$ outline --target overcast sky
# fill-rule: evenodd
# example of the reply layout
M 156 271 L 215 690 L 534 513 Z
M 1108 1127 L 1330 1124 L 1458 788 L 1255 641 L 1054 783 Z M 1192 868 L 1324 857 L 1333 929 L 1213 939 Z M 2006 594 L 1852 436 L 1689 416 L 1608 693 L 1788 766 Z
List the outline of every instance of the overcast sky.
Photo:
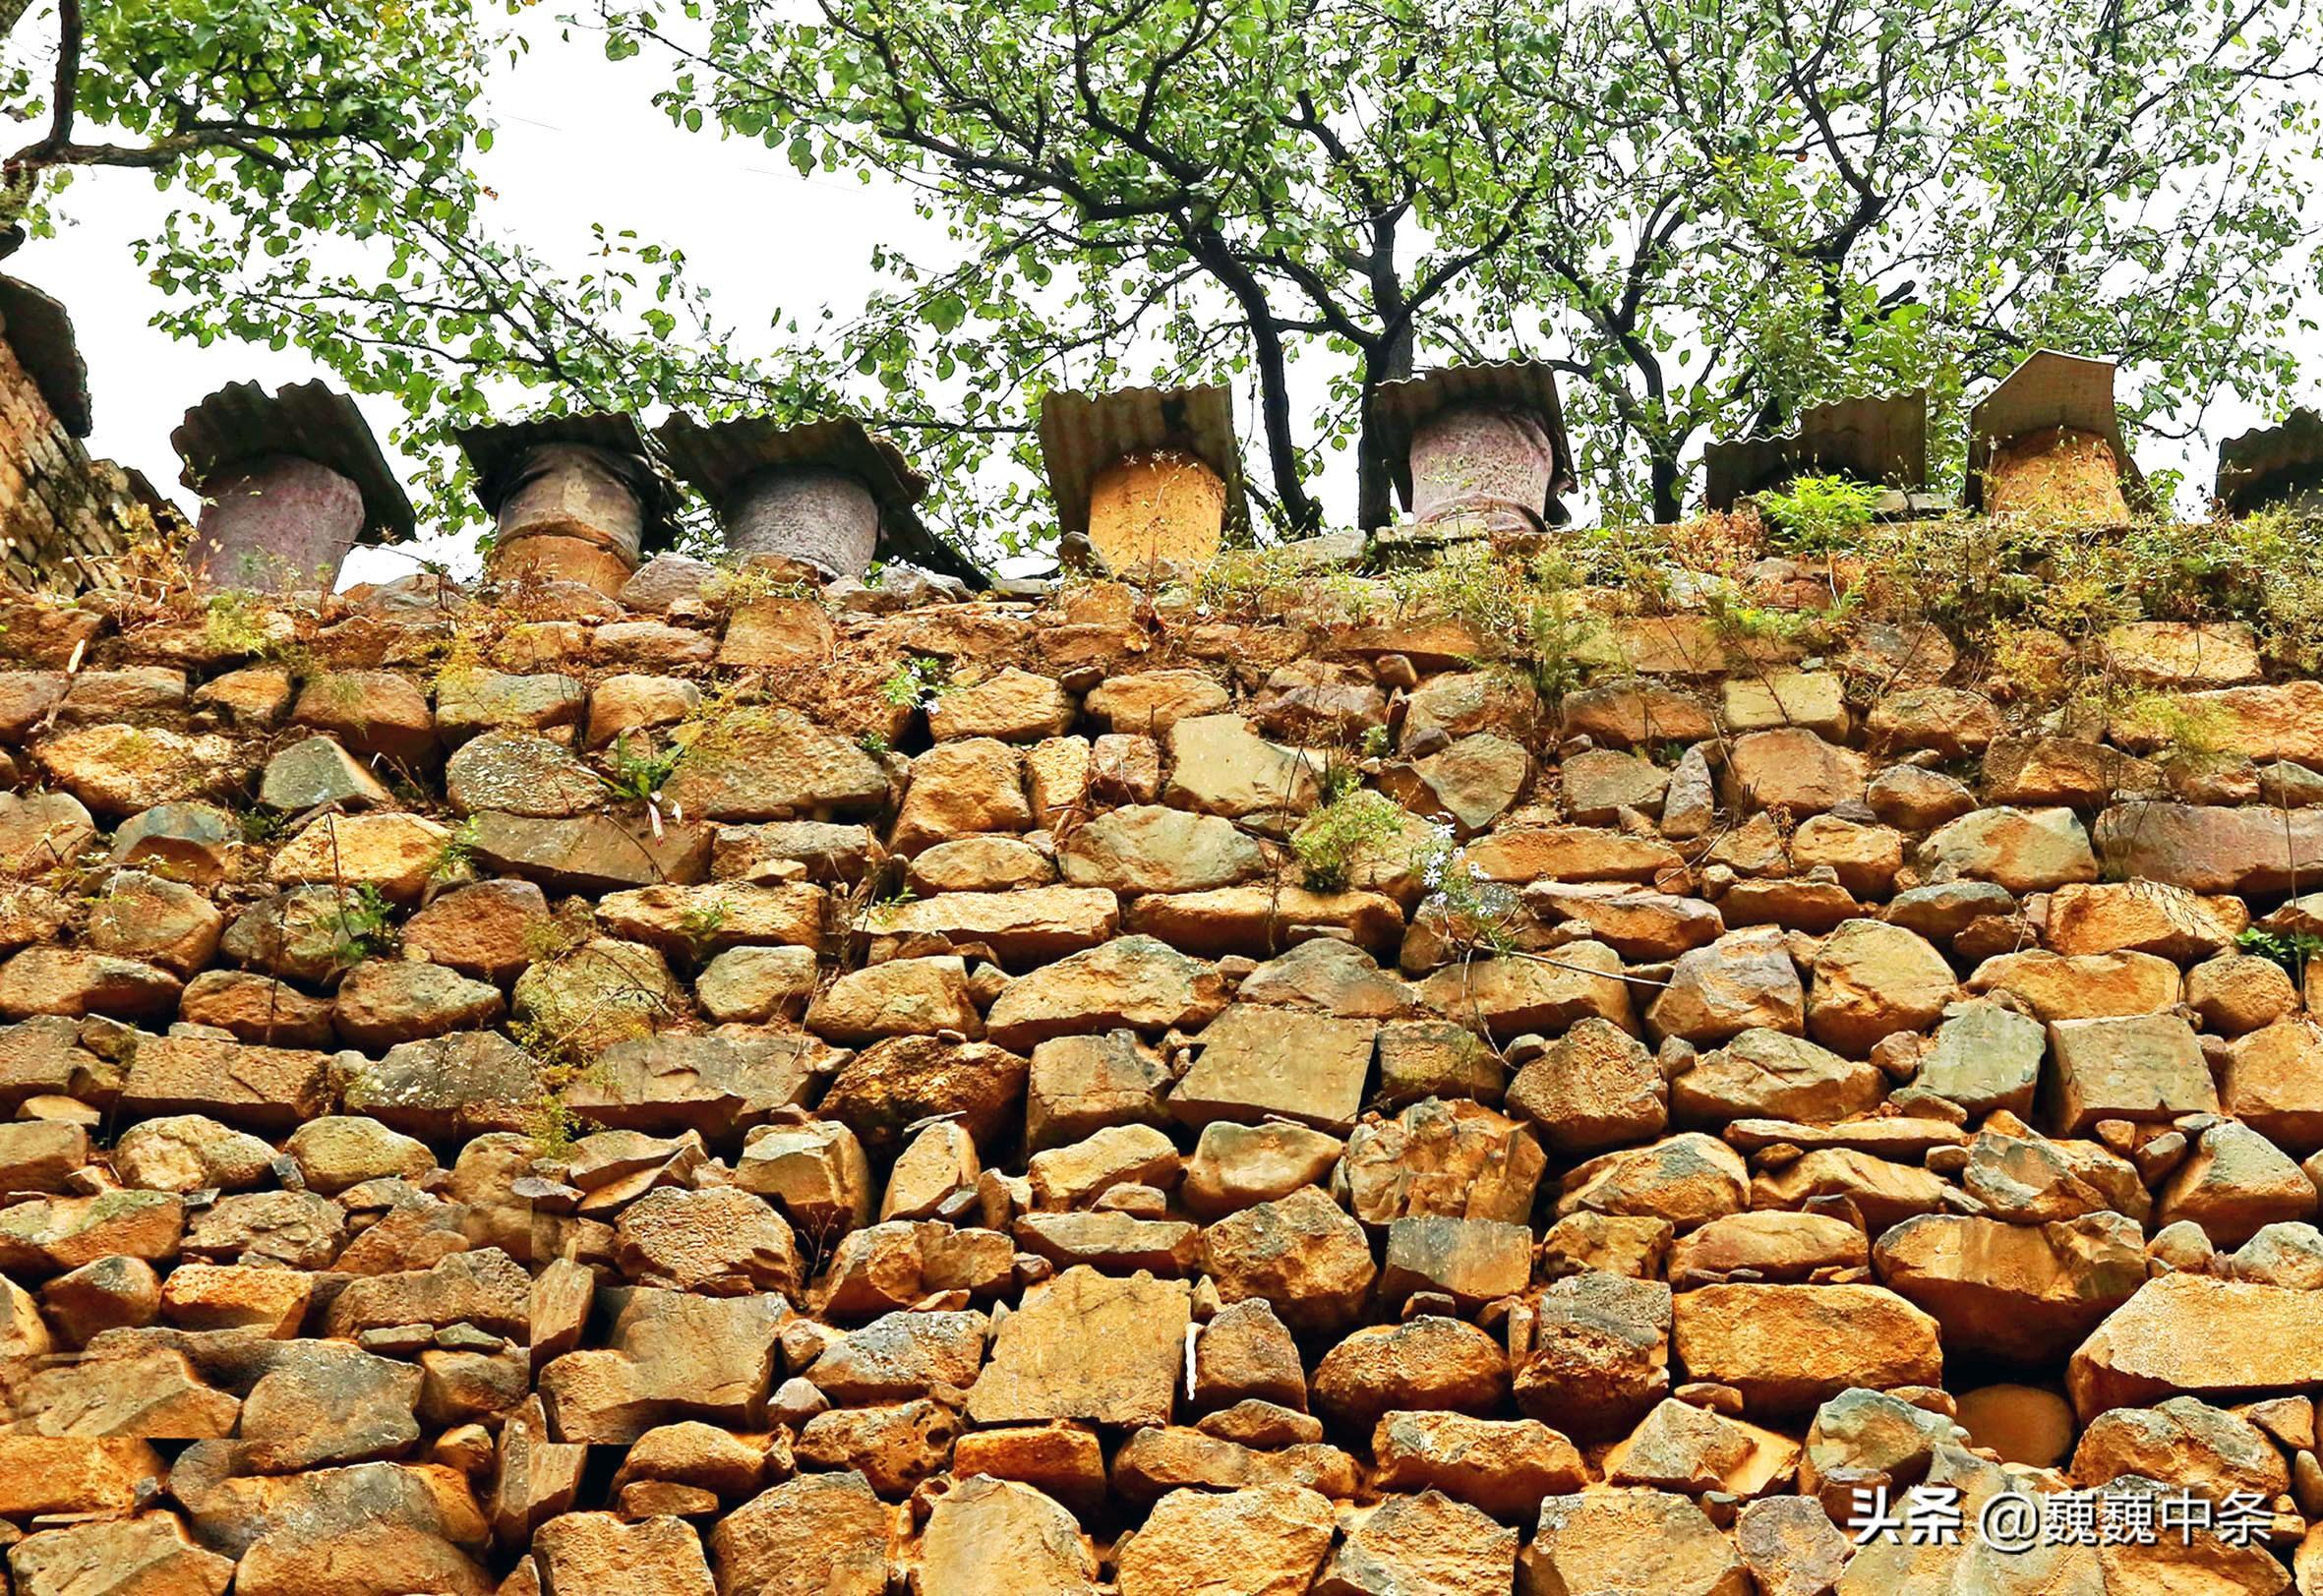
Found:
M 593 39 L 560 40 L 545 9 L 526 16 L 537 45 L 516 67 L 501 63 L 487 100 L 499 134 L 482 173 L 500 197 L 498 222 L 553 260 L 582 261 L 593 221 L 672 242 L 686 250 L 692 278 L 710 289 L 720 322 L 743 329 L 764 326 L 779 308 L 805 323 L 826 303 L 845 313 L 862 304 L 874 243 L 901 244 L 925 257 L 941 247 L 941 227 L 915 215 L 908 192 L 887 181 L 866 184 L 851 176 L 799 177 L 775 150 L 677 130 L 648 102 L 659 69 L 649 59 L 608 64 Z M 158 487 L 188 502 L 168 437 L 189 405 L 226 382 L 251 378 L 271 385 L 325 375 L 301 353 L 223 343 L 205 348 L 175 341 L 146 325 L 163 300 L 135 260 L 131 243 L 156 229 L 169 200 L 145 173 L 102 171 L 82 175 L 63 197 L 60 237 L 27 244 L 7 268 L 58 295 L 72 312 L 95 398 L 91 450 L 142 470 Z M 2210 482 L 2217 443 L 2262 419 L 2230 397 L 2211 407 L 2207 436 L 2180 446 L 2142 440 L 2138 459 L 2148 469 L 2177 465 L 2195 485 Z M 387 551 L 358 551 L 345 571 L 346 581 L 387 578 L 411 569 L 408 561 Z M 464 571 L 474 568 L 471 531 L 421 542 L 420 550 Z M 2307 363 L 2301 396 L 2309 404 L 2323 399 L 2323 351 Z M 387 402 L 362 401 L 383 441 L 396 413 Z M 1352 486 L 1326 480 L 1325 503 L 1344 511 Z M 1317 362 L 1299 373 L 1321 384 Z

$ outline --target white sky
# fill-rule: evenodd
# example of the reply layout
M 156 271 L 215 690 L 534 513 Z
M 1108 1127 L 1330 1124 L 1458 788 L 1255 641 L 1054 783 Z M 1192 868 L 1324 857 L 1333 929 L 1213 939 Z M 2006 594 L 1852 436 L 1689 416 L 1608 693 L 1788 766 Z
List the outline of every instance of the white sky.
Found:
M 827 303 L 845 315 L 863 302 L 874 244 L 903 245 L 923 260 L 941 249 L 941 227 L 915 215 L 908 192 L 885 179 L 866 184 L 850 175 L 800 178 L 776 150 L 675 129 L 648 101 L 662 69 L 649 58 L 609 64 L 591 37 L 561 42 L 546 12 L 527 16 L 536 46 L 513 68 L 503 59 L 489 87 L 487 113 L 498 125 L 496 145 L 480 168 L 499 197 L 497 222 L 552 260 L 580 264 L 593 221 L 684 247 L 692 278 L 710 290 L 718 321 L 743 330 L 765 326 L 778 308 L 806 324 Z M 28 244 L 6 267 L 57 295 L 72 312 L 94 396 L 91 451 L 144 471 L 156 487 L 189 502 L 168 438 L 187 406 L 228 381 L 251 379 L 272 385 L 327 375 L 302 353 L 221 342 L 207 348 L 173 340 L 146 324 L 164 301 L 133 258 L 132 241 L 156 230 L 169 202 L 146 173 L 102 171 L 82 174 L 62 199 L 60 236 Z M 2259 421 L 2252 409 L 2227 396 L 2211 407 L 2207 437 L 2179 446 L 2141 440 L 2137 453 L 2146 469 L 2178 465 L 2197 486 L 2210 482 L 2217 443 Z M 409 562 L 391 551 L 362 551 L 348 561 L 344 581 L 383 579 L 409 571 Z M 473 569 L 472 530 L 421 541 L 418 550 L 462 571 Z M 1352 497 L 1344 465 L 1321 486 L 1327 506 L 1343 515 Z M 361 401 L 384 441 L 396 412 L 384 400 Z M 2307 364 L 2302 397 L 2314 404 L 2323 385 L 2323 357 Z M 1308 362 L 1295 381 L 1321 385 L 1320 363 Z

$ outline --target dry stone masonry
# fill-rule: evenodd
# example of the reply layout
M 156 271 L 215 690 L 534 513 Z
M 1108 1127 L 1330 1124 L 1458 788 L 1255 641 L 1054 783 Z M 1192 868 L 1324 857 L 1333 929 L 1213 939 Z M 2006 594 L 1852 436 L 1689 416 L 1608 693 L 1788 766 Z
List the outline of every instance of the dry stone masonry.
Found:
M 473 591 L 426 576 L 324 598 L 135 583 L 63 601 L 0 597 L 0 1548 L 17 1596 L 1753 1596 L 2322 1592 L 2323 1039 L 2304 1000 L 2323 921 L 2323 695 L 2243 624 L 2142 621 L 2045 648 L 2136 690 L 2119 714 L 2055 713 L 1923 620 L 1831 609 L 1835 566 L 1754 557 L 1714 604 L 1680 584 L 1560 587 L 1519 659 L 1497 616 L 1540 530 L 1383 574 L 1346 539 L 1182 569 L 965 592 L 897 567 L 868 584 L 763 555 L 722 566 L 663 554 L 613 586 L 509 566 Z M 2013 1497 L 2054 1534 L 2004 1545 L 1986 1506 Z
M 0 274 L 0 575 L 11 583 L 72 591 L 86 584 L 92 562 L 119 554 L 134 538 L 153 531 L 145 484 L 110 461 L 92 460 L 83 443 L 92 425 L 86 371 L 65 309 L 56 299 L 18 279 Z

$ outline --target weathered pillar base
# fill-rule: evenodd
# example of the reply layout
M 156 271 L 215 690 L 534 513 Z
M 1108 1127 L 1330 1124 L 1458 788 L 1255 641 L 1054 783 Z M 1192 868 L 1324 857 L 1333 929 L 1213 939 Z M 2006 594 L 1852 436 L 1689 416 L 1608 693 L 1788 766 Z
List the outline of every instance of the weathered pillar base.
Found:
M 2109 441 L 2099 435 L 2067 428 L 2052 428 L 2006 440 L 1995 452 L 1984 483 L 1984 509 L 1990 515 L 2030 514 L 2057 524 L 2110 525 L 2126 523 L 2131 515 L 2121 486 L 2121 466 Z
M 776 466 L 749 477 L 735 490 L 723 516 L 727 547 L 736 557 L 775 556 L 805 562 L 832 579 L 863 577 L 874 559 L 880 528 L 880 508 L 866 486 L 854 475 L 828 468 Z
M 1425 528 L 1439 528 L 1447 538 L 1544 531 L 1558 464 L 1547 427 L 1530 414 L 1489 406 L 1457 405 L 1428 416 L 1414 432 L 1409 450 L 1413 516 Z
M 1088 520 L 1088 542 L 1117 572 L 1162 560 L 1199 567 L 1216 558 L 1221 546 L 1226 506 L 1226 487 L 1218 473 L 1196 455 L 1175 450 L 1157 450 L 1123 456 L 1101 469 L 1091 481 Z
M 365 529 L 366 509 L 360 487 L 341 473 L 303 457 L 275 454 L 220 474 L 208 483 L 190 560 L 198 575 L 210 585 L 271 592 L 333 588 L 342 562 Z
M 599 450 L 584 444 L 549 442 L 529 450 L 515 471 L 497 510 L 498 535 L 487 572 L 496 579 L 526 577 L 576 581 L 612 597 L 625 583 L 639 562 L 644 516 L 638 498 L 616 463 Z
M 535 533 L 507 543 L 497 543 L 486 571 L 493 580 L 558 580 L 579 583 L 610 597 L 616 595 L 634 573 L 635 566 L 599 543 L 586 538 Z
M 1367 543 L 1368 558 L 1383 564 L 1403 567 L 1427 565 L 1449 558 L 1454 550 L 1486 542 L 1495 537 L 1505 540 L 1519 534 L 1498 525 L 1486 513 L 1470 507 L 1450 509 L 1425 522 L 1405 521 L 1376 529 Z M 1528 528 L 1520 535 L 1538 536 Z

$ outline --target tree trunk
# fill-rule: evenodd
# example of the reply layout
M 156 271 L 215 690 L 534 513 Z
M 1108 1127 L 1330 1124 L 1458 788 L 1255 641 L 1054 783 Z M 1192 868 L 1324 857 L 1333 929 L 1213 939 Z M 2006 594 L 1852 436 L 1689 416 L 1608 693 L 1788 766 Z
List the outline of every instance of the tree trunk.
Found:
M 1191 239 L 1191 252 L 1236 299 L 1251 334 L 1261 392 L 1261 418 L 1268 448 L 1269 467 L 1284 531 L 1293 537 L 1310 537 L 1321 530 L 1321 508 L 1303 487 L 1292 422 L 1283 340 L 1261 283 L 1215 232 L 1202 232 Z
M 1362 392 L 1362 412 L 1356 444 L 1358 479 L 1355 528 L 1367 535 L 1390 524 L 1393 516 L 1391 475 L 1377 443 L 1378 430 L 1371 410 L 1372 398 L 1376 385 L 1367 373 Z
M 1285 356 L 1281 336 L 1269 316 L 1254 316 L 1250 322 L 1261 387 L 1262 420 L 1267 441 L 1270 470 L 1286 531 L 1295 537 L 1313 536 L 1322 529 L 1321 507 L 1304 489 L 1292 428 Z
M 1394 260 L 1398 228 L 1394 216 L 1375 217 L 1370 277 L 1375 309 L 1388 332 L 1380 345 L 1364 351 L 1360 427 L 1357 442 L 1358 478 L 1357 528 L 1367 534 L 1389 524 L 1393 516 L 1391 474 L 1377 447 L 1371 405 L 1378 384 L 1409 379 L 1414 371 L 1416 336 Z
M 1649 439 L 1649 479 L 1653 519 L 1658 524 L 1674 524 L 1682 518 L 1681 476 L 1675 444 Z

